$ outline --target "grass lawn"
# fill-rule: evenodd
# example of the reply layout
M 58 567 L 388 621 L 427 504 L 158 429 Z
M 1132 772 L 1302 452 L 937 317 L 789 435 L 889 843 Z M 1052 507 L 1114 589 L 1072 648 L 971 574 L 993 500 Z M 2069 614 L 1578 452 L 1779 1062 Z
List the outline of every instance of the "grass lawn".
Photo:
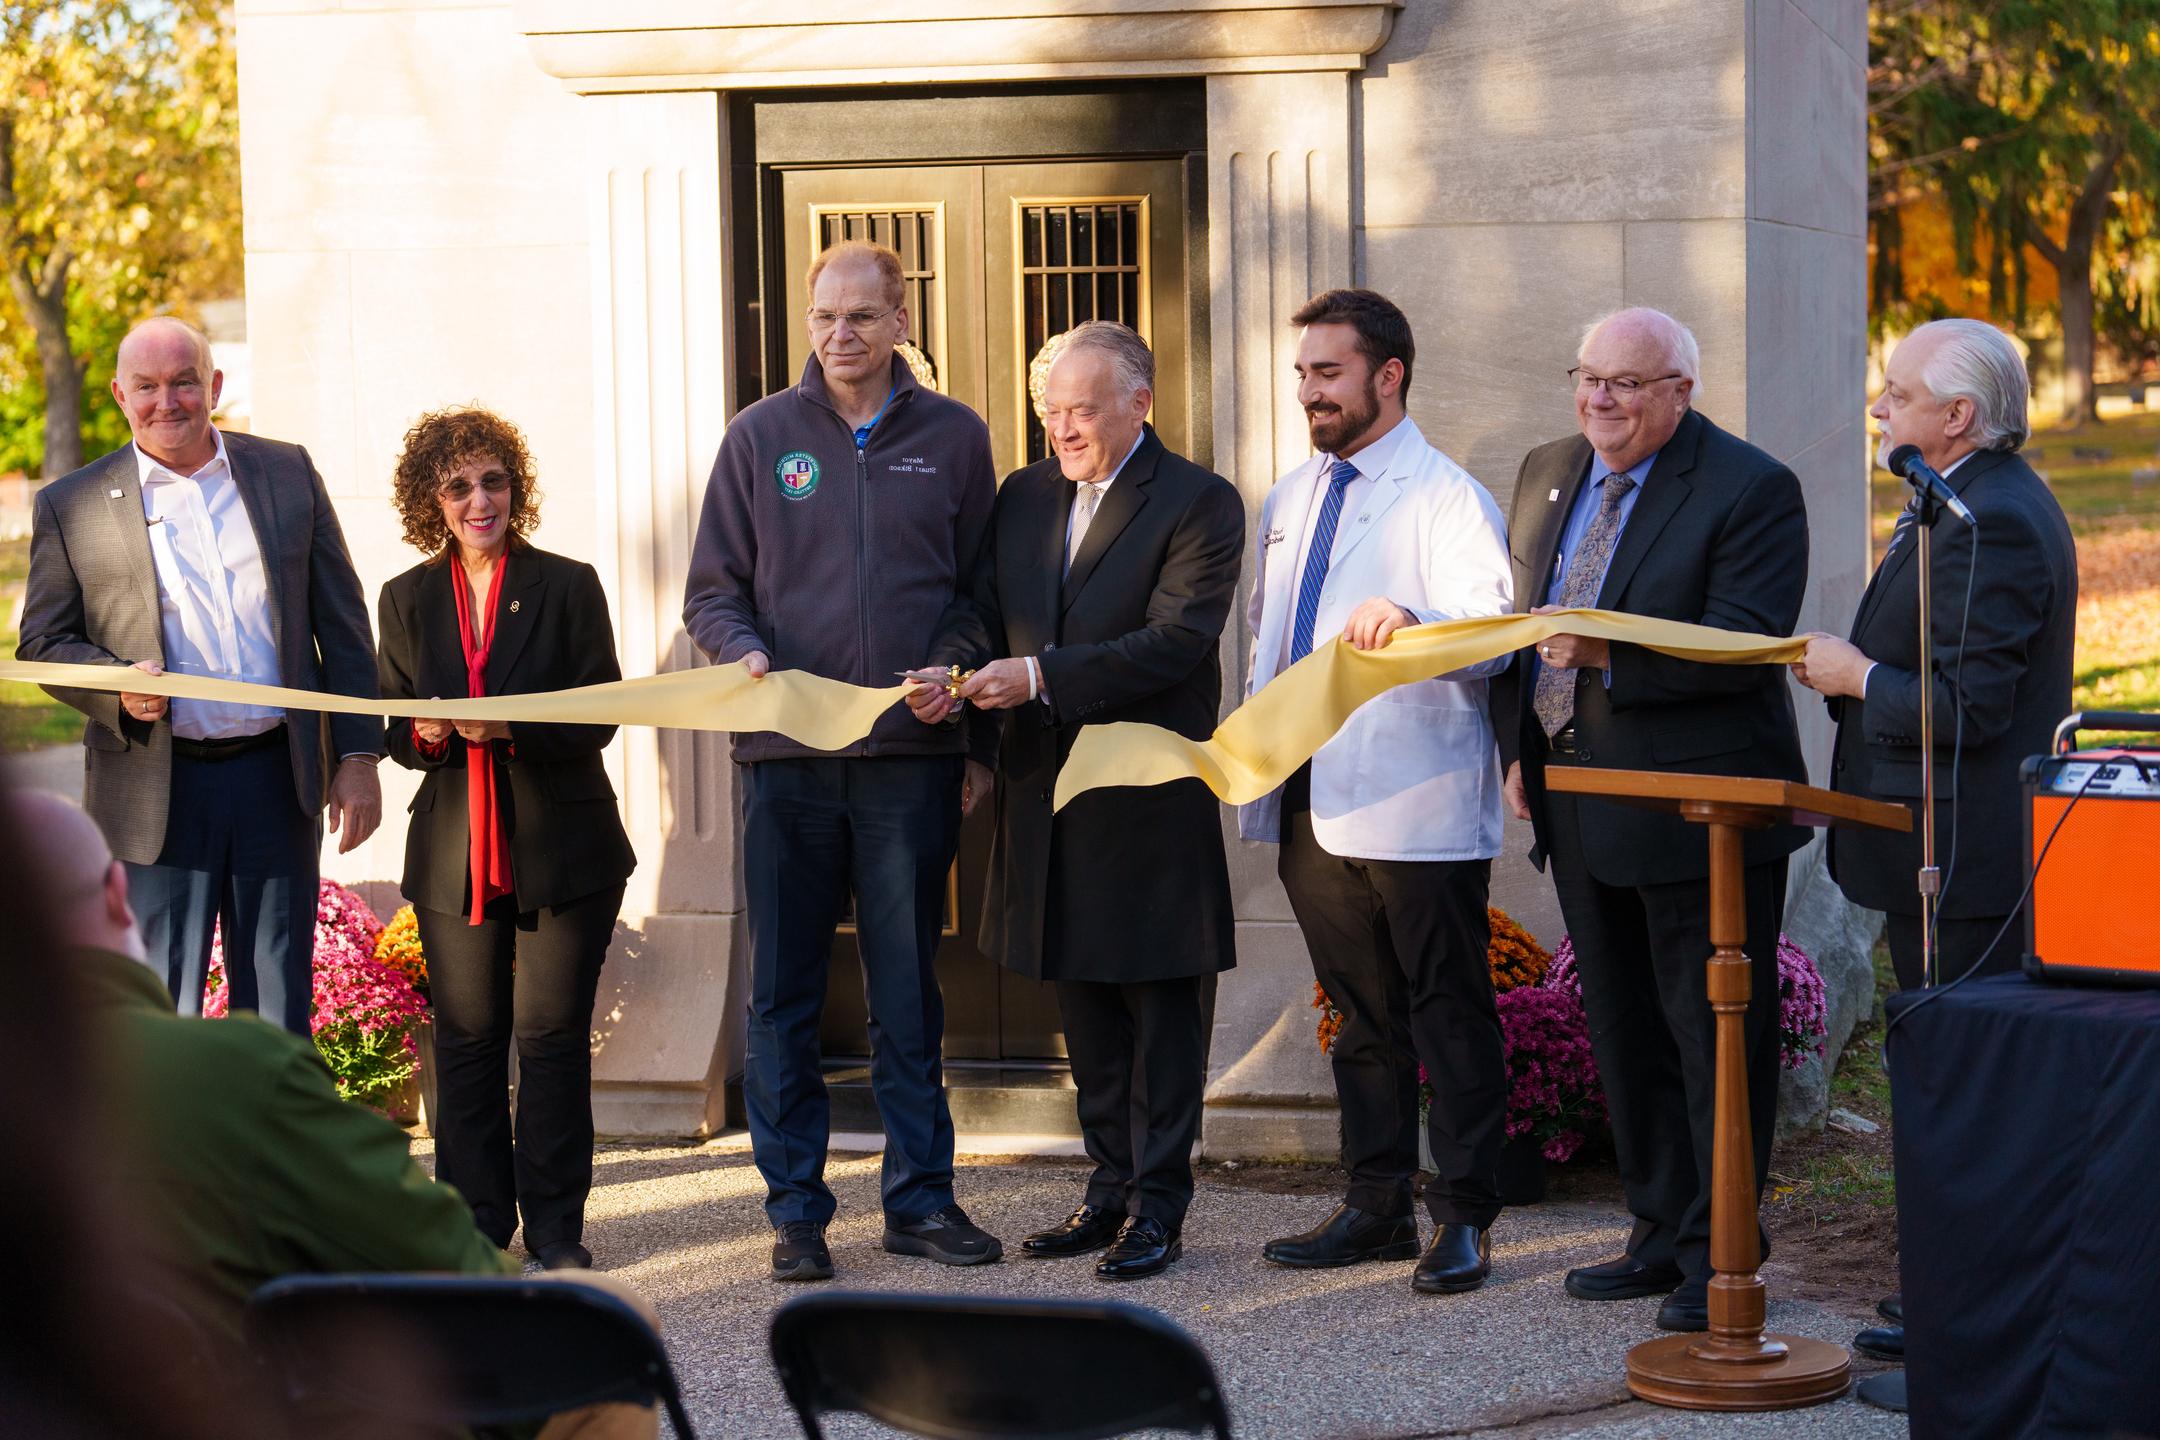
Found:
M 82 721 L 80 713 L 51 699 L 35 686 L 13 682 L 0 682 L 0 753 L 12 753 L 80 741 Z M 28 540 L 0 541 L 0 618 L 4 618 L 4 628 L 0 628 L 0 654 L 13 658 L 17 642 L 17 615 L 27 576 L 29 547 Z
M 2160 524 L 2160 408 L 2095 426 L 2036 431 L 2023 453 L 2051 486 L 2081 542 L 2089 535 L 2126 527 L 2139 528 Z M 1878 547 L 1886 545 L 1897 514 L 1909 493 L 1904 482 L 1877 468 L 1870 476 L 1874 498 L 1874 532 Z M 2140 470 L 2151 473 L 2139 480 Z
M 2048 481 L 2071 522 L 2078 544 L 2080 580 L 2073 704 L 2076 709 L 2160 710 L 2160 409 L 2094 426 L 2042 430 L 2026 446 L 2027 457 Z M 1873 477 L 1875 539 L 1883 547 L 1907 492 L 1903 483 L 1878 470 Z

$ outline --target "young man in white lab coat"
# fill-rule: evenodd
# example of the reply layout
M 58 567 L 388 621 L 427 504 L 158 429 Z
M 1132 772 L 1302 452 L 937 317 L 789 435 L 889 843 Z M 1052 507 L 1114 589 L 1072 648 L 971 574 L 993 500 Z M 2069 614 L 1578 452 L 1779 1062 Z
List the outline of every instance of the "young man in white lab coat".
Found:
M 1265 1258 L 1296 1268 L 1418 1258 L 1412 1286 L 1429 1294 L 1474 1290 L 1487 1277 L 1508 1080 L 1487 959 L 1489 874 L 1502 840 L 1501 788 L 1485 678 L 1506 665 L 1506 657 L 1391 691 L 1369 702 L 1280 790 L 1242 809 L 1242 835 L 1279 844 L 1279 868 L 1321 984 L 1344 1019 L 1330 1054 L 1342 1112 L 1343 1164 L 1350 1181 L 1343 1204 L 1314 1230 L 1267 1243 Z M 1360 649 L 1382 648 L 1399 627 L 1511 611 L 1511 573 L 1502 517 L 1490 493 L 1428 442 L 1404 412 L 1415 353 L 1409 322 L 1392 302 L 1369 290 L 1332 290 L 1300 309 L 1299 392 L 1317 455 L 1279 480 L 1264 505 L 1250 617 L 1255 638 L 1247 694 L 1339 635 Z M 1421 1062 L 1435 1087 L 1427 1128 L 1437 1172 L 1425 1195 L 1436 1229 L 1421 1257 L 1411 1195 L 1417 1163 L 1418 1071 Z

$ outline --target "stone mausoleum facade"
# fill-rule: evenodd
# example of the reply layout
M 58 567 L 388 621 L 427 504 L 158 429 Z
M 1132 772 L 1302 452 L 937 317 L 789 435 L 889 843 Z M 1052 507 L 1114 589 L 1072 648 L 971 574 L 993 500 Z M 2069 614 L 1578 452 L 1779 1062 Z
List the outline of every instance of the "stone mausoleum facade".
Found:
M 1165 370 L 1156 420 L 1168 440 L 1233 479 L 1252 505 L 1309 450 L 1293 392 L 1291 311 L 1312 292 L 1355 282 L 1396 297 L 1419 335 L 1411 416 L 1507 506 L 1523 452 L 1574 426 L 1566 371 L 1584 323 L 1623 304 L 1654 304 L 1689 322 L 1703 343 L 1701 410 L 1794 466 L 1810 502 L 1812 558 L 1806 625 L 1842 626 L 1866 578 L 1864 0 L 1004 0 L 995 6 L 954 0 L 237 0 L 253 429 L 306 444 L 328 482 L 369 593 L 416 558 L 401 546 L 388 492 L 401 435 L 423 409 L 475 400 L 528 431 L 545 491 L 541 545 L 595 563 L 607 584 L 626 674 L 699 664 L 678 622 L 684 570 L 706 472 L 733 412 L 793 378 L 802 361 L 800 270 L 817 245 L 875 233 L 907 254 L 916 334 L 943 388 L 983 410 L 1006 471 L 1041 450 L 1025 406 L 1025 365 L 1042 335 L 1098 313 L 1148 332 Z M 596 1107 L 603 1132 L 679 1135 L 721 1129 L 740 1060 L 745 966 L 737 788 L 724 736 L 633 731 L 607 757 L 640 858 L 595 1015 Z M 1219 988 L 1203 1144 L 1211 1155 L 1332 1155 L 1334 1099 L 1314 1038 L 1308 963 L 1266 849 L 1230 840 L 1241 960 Z M 955 1076 L 1056 1077 L 1055 1009 L 972 952 L 980 841 L 958 867 L 946 970 Z M 412 777 L 385 766 L 388 823 L 366 847 L 325 867 L 392 903 Z M 1493 898 L 1551 943 L 1557 910 L 1513 822 Z M 1791 928 L 1830 950 L 1853 943 L 1812 848 L 1797 859 Z M 829 1049 L 845 1055 L 861 1024 L 847 939 L 837 947 Z M 961 1129 L 1035 1130 L 1029 1111 L 959 1104 Z M 1800 703 L 1819 774 L 1830 736 L 1820 705 Z M 1248 636 L 1225 640 L 1225 674 L 1243 675 Z

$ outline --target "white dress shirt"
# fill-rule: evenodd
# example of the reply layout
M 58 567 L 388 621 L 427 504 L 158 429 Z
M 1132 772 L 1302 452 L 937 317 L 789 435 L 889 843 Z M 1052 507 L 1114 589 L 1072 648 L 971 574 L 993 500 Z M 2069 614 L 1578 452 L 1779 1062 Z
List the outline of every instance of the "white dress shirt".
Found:
M 1358 515 L 1373 491 L 1375 475 L 1384 474 L 1406 437 L 1418 434 L 1407 417 L 1387 433 L 1347 459 L 1358 473 L 1344 488 L 1340 515 L 1346 520 Z M 1300 521 L 1300 538 L 1296 555 L 1291 557 L 1293 586 L 1289 600 L 1294 610 L 1309 557 L 1313 532 L 1330 485 L 1325 480 L 1313 488 Z M 1330 565 L 1354 540 L 1350 525 L 1338 521 L 1330 552 Z M 1290 650 L 1294 637 L 1292 627 L 1285 628 L 1277 672 L 1293 663 Z M 1322 456 L 1327 465 L 1320 474 L 1325 477 L 1338 457 Z M 1314 636 L 1316 646 L 1331 637 Z M 1301 517 L 1284 516 L 1285 523 Z
M 1076 533 L 1080 509 L 1077 487 L 1084 483 L 1094 485 L 1096 492 L 1096 506 L 1089 518 L 1090 526 L 1107 492 L 1145 440 L 1147 431 L 1143 429 L 1111 474 L 1099 482 L 1075 482 L 1076 492 L 1074 504 L 1068 510 L 1066 544 L 1068 563 L 1077 556 L 1079 545 L 1084 539 L 1084 532 Z M 1029 680 L 1029 699 L 1050 703 L 1046 688 L 1042 683 L 1039 659 L 1033 655 L 1024 658 Z
M 191 475 L 182 476 L 135 447 L 143 505 L 158 586 L 165 669 L 172 672 L 219 677 L 271 685 L 282 684 L 262 557 L 255 530 L 239 493 L 221 433 L 217 433 L 215 457 Z M 174 735 L 192 739 L 236 738 L 266 732 L 284 721 L 279 708 L 175 699 L 169 703 Z

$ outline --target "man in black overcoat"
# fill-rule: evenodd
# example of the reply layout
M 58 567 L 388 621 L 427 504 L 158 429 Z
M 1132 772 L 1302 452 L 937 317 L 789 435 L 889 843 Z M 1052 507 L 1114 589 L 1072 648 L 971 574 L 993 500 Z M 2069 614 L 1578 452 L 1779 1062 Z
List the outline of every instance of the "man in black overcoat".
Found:
M 1082 1203 L 1063 1224 L 1026 1240 L 1025 1254 L 1066 1257 L 1111 1247 L 1095 1271 L 1108 1280 L 1156 1274 L 1179 1257 L 1181 1226 L 1194 1189 L 1189 1160 L 1200 1118 L 1214 977 L 1234 963 L 1233 915 L 1218 802 L 1200 780 L 1092 791 L 1053 815 L 1056 775 L 1083 725 L 1128 721 L 1159 725 L 1196 739 L 1212 733 L 1220 705 L 1219 642 L 1230 612 L 1244 545 L 1244 502 L 1230 483 L 1166 449 L 1145 418 L 1152 404 L 1153 357 L 1137 333 L 1108 321 L 1073 329 L 1046 378 L 1044 419 L 1054 456 L 1008 476 L 998 499 L 976 593 L 999 656 L 960 688 L 966 701 L 1003 719 L 982 945 L 1015 972 L 1056 983 L 1087 1151 L 1097 1166 Z M 987 757 L 998 727 L 978 724 L 978 757 Z

